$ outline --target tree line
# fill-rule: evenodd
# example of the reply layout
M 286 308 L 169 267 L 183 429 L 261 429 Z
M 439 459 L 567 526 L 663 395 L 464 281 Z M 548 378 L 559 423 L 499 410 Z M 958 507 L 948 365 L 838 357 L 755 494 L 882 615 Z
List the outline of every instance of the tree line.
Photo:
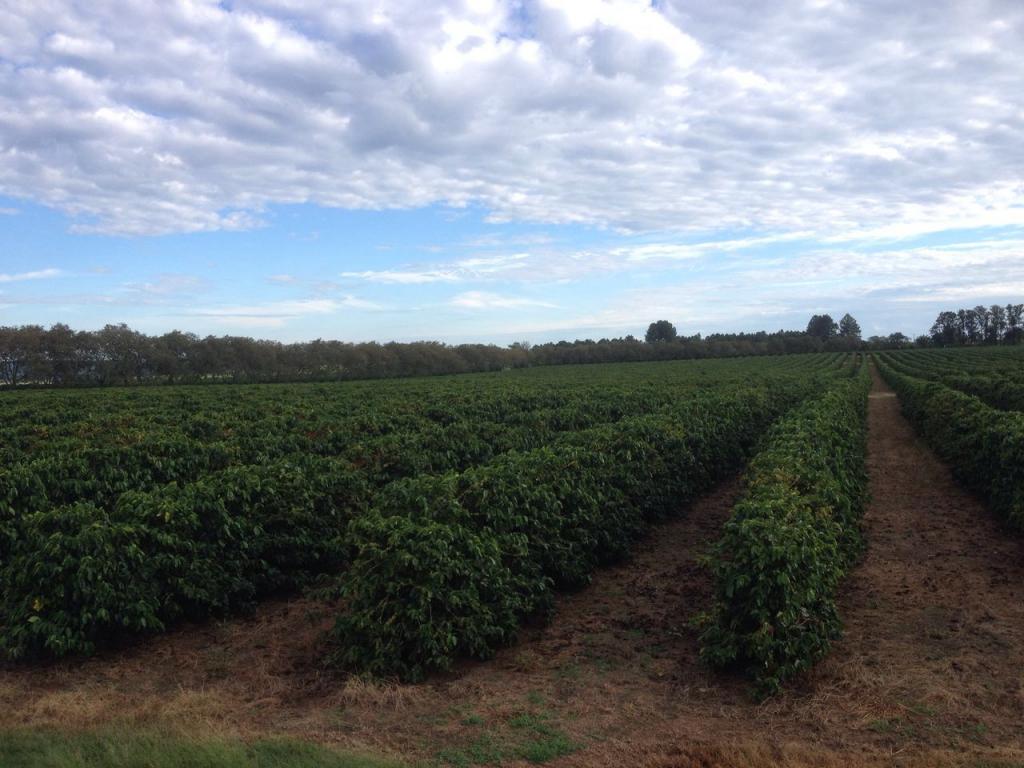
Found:
M 27 383 L 61 386 L 94 386 L 163 383 L 311 381 L 394 377 L 495 370 L 527 365 L 527 351 L 519 347 L 469 344 L 453 346 L 427 341 L 403 344 L 353 343 L 320 340 L 290 344 L 241 336 L 201 337 L 177 331 L 151 337 L 123 325 L 108 325 L 97 331 L 76 331 L 61 323 L 46 329 L 40 326 L 0 327 L 0 384 L 8 386 Z
M 523 341 L 504 346 L 489 344 L 447 344 L 430 341 L 406 343 L 353 343 L 320 339 L 292 344 L 240 336 L 200 336 L 179 331 L 150 336 L 123 325 L 108 325 L 97 331 L 76 331 L 61 323 L 47 328 L 36 325 L 0 328 L 0 385 L 97 386 L 144 384 L 243 382 L 324 381 L 481 372 L 544 365 L 670 360 L 812 352 L 839 348 L 836 342 L 800 332 L 784 331 L 677 337 L 673 326 L 671 344 L 654 344 L 629 336 L 619 338 L 581 339 L 533 345 Z
M 1017 343 L 1024 340 L 1023 304 L 941 313 L 930 333 L 912 340 L 900 333 L 862 339 L 859 323 L 848 313 L 837 322 L 829 315 L 813 315 L 805 330 L 680 336 L 670 320 L 652 322 L 644 338 L 626 337 L 553 342 L 535 345 L 520 341 L 507 346 L 488 344 L 448 344 L 430 341 L 403 343 L 353 343 L 320 339 L 292 344 L 240 336 L 200 336 L 175 330 L 162 335 L 146 335 L 123 324 L 108 325 L 97 331 L 76 331 L 63 324 L 0 327 L 0 385 L 97 386 L 143 384 L 246 382 L 327 381 L 479 372 L 548 365 L 656 361 L 924 346 L 987 343 Z
M 988 307 L 979 305 L 973 308 L 964 308 L 954 311 L 944 311 L 939 314 L 930 331 L 930 338 L 935 345 L 942 346 L 974 345 L 983 344 L 1016 344 L 1024 341 L 1024 304 L 1011 304 L 1003 306 L 995 304 Z

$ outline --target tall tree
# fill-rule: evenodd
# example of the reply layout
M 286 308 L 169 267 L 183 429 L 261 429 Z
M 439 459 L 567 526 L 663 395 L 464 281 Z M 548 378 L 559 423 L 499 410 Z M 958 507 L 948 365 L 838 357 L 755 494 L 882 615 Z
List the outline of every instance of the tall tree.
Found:
M 655 322 L 651 323 L 645 335 L 646 342 L 651 343 L 673 341 L 677 336 L 677 332 L 675 326 L 670 322 L 666 320 L 660 320 Z
M 984 329 L 986 320 L 984 311 L 979 315 L 977 308 L 973 309 L 958 310 L 958 316 L 962 311 L 962 322 L 965 340 L 969 344 L 975 344 L 982 340 L 984 335 Z
M 830 315 L 825 314 L 823 315 L 814 315 L 809 322 L 806 331 L 808 335 L 820 338 L 826 340 L 836 335 L 838 331 L 838 326 Z
M 857 339 L 861 339 L 861 329 L 857 321 L 847 312 L 840 320 L 838 328 L 839 335 L 846 338 Z
M 1005 305 L 1007 329 L 1004 339 L 1007 343 L 1018 343 L 1024 335 L 1024 304 L 1011 304 Z
M 959 329 L 959 343 L 968 343 L 971 337 L 973 325 L 973 318 L 968 311 L 962 308 L 956 311 Z
M 939 314 L 930 331 L 931 338 L 937 346 L 951 346 L 962 342 L 964 337 L 962 317 L 959 312 L 945 311 Z
M 974 314 L 977 331 L 976 340 L 979 343 L 983 343 L 987 340 L 989 333 L 990 316 L 988 308 L 978 304 L 973 310 L 969 310 Z
M 79 374 L 80 360 L 80 338 L 68 325 L 58 323 L 53 325 L 43 335 L 43 346 L 46 363 L 40 378 L 45 378 L 49 383 L 69 385 L 74 384 Z
M 988 314 L 988 322 L 986 332 L 986 341 L 993 344 L 1000 343 L 1003 339 L 1006 328 L 1006 313 L 1004 308 L 1000 305 L 993 304 L 989 309 Z
M 0 329 L 0 383 L 11 386 L 16 385 L 27 377 L 29 369 L 29 359 L 31 355 L 32 339 L 35 335 L 37 329 L 41 332 L 41 328 L 37 326 L 25 326 L 20 328 L 6 327 Z

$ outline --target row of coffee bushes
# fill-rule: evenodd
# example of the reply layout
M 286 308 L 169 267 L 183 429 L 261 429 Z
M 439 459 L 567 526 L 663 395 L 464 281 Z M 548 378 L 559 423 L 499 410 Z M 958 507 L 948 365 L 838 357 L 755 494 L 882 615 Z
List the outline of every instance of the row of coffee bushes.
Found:
M 882 356 L 883 364 L 897 372 L 914 378 L 934 381 L 978 398 L 996 409 L 1024 411 L 1024 355 L 1019 359 L 1015 370 L 1006 370 L 1004 361 L 1001 357 L 993 360 L 991 368 L 985 369 L 983 362 L 961 367 L 957 358 L 950 355 L 946 356 L 921 354 L 914 356 L 903 354 L 887 354 Z
M 153 491 L 126 491 L 107 509 L 82 501 L 13 518 L 0 509 L 0 656 L 14 658 L 90 653 L 98 646 L 133 635 L 155 632 L 182 618 L 198 619 L 246 610 L 261 596 L 303 586 L 319 574 L 335 572 L 346 562 L 345 530 L 349 521 L 366 503 L 370 490 L 365 475 L 341 460 L 307 455 L 263 465 L 231 467 L 186 485 L 170 484 Z
M 445 413 L 431 413 L 432 418 L 402 414 L 392 419 L 379 419 L 375 430 L 357 416 L 333 421 L 308 419 L 305 424 L 274 424 L 270 417 L 261 418 L 262 426 L 246 423 L 242 414 L 221 414 L 216 420 L 208 418 L 213 434 L 197 438 L 163 425 L 154 426 L 131 441 L 100 432 L 86 439 L 71 438 L 33 453 L 23 461 L 9 462 L 0 469 L 0 503 L 8 503 L 17 514 L 27 514 L 66 504 L 87 502 L 109 509 L 125 491 L 157 490 L 168 483 L 188 484 L 233 466 L 264 465 L 295 456 L 314 455 L 343 458 L 372 476 L 379 485 L 409 474 L 461 469 L 490 459 L 505 450 L 537 447 L 563 433 L 670 406 L 674 391 L 667 387 L 664 392 L 652 391 L 639 396 L 585 400 L 567 396 L 561 406 L 514 412 L 515 419 L 466 418 L 453 406 Z M 675 395 L 686 396 L 683 387 Z
M 746 473 L 744 491 L 709 558 L 715 585 L 715 605 L 703 619 L 707 625 L 701 637 L 701 657 L 715 668 L 741 667 L 752 675 L 761 694 L 774 693 L 786 678 L 808 668 L 826 653 L 842 628 L 835 601 L 838 585 L 862 549 L 860 521 L 868 493 L 865 466 L 867 397 L 871 382 L 865 365 L 853 379 L 837 383 L 824 394 L 794 410 L 771 429 L 761 450 L 753 458 Z
M 0 506 L 20 515 L 85 501 L 108 510 L 125 491 L 157 490 L 168 483 L 188 484 L 231 466 L 267 464 L 308 454 L 346 459 L 380 485 L 408 475 L 460 470 L 489 461 L 506 450 L 529 450 L 547 444 L 562 434 L 668 408 L 695 389 L 753 377 L 765 385 L 807 375 L 830 375 L 837 361 L 822 356 L 792 360 L 788 369 L 771 373 L 750 363 L 716 373 L 694 365 L 661 381 L 568 386 L 546 389 L 533 382 L 470 387 L 433 379 L 437 392 L 411 387 L 355 403 L 347 385 L 239 388 L 235 399 L 225 403 L 224 388 L 186 387 L 181 395 L 154 388 L 137 391 L 76 391 L 16 393 L 36 402 L 39 411 L 17 406 L 0 427 L 9 456 L 0 462 Z M 121 398 L 126 412 L 110 411 Z
M 1017 411 L 1004 411 L 991 407 L 978 398 L 955 390 L 937 382 L 923 380 L 901 373 L 880 359 L 879 371 L 898 394 L 904 413 L 934 451 L 951 466 L 954 475 L 960 483 L 983 496 L 993 510 L 1017 529 L 1024 529 L 1024 413 Z
M 714 394 L 715 377 L 697 365 L 689 372 L 668 368 L 649 382 L 627 382 L 638 369 L 608 371 L 608 385 L 565 383 L 556 395 L 533 383 L 521 389 L 431 381 L 422 403 L 403 389 L 360 409 L 345 386 L 316 388 L 285 385 L 265 402 L 262 391 L 237 391 L 234 402 L 205 406 L 222 388 L 201 388 L 194 392 L 125 391 L 122 400 L 161 418 L 153 423 L 111 413 L 107 399 L 116 393 L 25 393 L 40 404 L 67 404 L 67 412 L 34 425 L 32 408 L 20 415 L 19 461 L 0 467 L 0 656 L 15 658 L 88 652 L 108 643 L 159 630 L 178 619 L 226 615 L 245 609 L 264 596 L 305 586 L 318 577 L 343 571 L 361 540 L 361 524 L 350 537 L 348 528 L 382 498 L 395 505 L 405 486 L 389 484 L 406 476 L 425 477 L 491 463 L 508 450 L 511 479 L 531 460 L 545 462 L 545 444 L 560 452 L 577 449 L 584 464 L 606 459 L 587 455 L 591 438 L 641 432 L 670 414 L 691 414 L 698 403 L 728 415 L 731 405 Z M 767 376 L 759 361 L 737 362 L 718 385 L 738 397 L 742 372 L 759 380 L 749 399 L 769 417 L 775 406 L 816 390 L 841 373 L 841 361 L 824 356 L 790 361 L 785 371 Z M 161 407 L 177 412 L 188 425 L 187 434 L 175 428 Z M 256 405 L 283 399 L 288 402 L 264 415 Z M 623 488 L 643 473 L 621 478 Z M 89 416 L 92 402 L 105 415 Z M 614 535 L 602 547 L 619 546 Z M 67 429 L 63 417 L 77 420 Z
M 512 640 L 524 620 L 548 613 L 556 588 L 584 585 L 595 568 L 622 556 L 650 522 L 682 509 L 694 497 L 737 468 L 772 421 L 804 399 L 821 391 L 822 383 L 807 379 L 784 388 L 725 388 L 693 395 L 672 412 L 621 420 L 618 424 L 581 431 L 540 450 L 508 453 L 487 464 L 459 473 L 414 478 L 390 484 L 369 512 L 352 523 L 353 559 L 340 588 L 348 602 L 333 631 L 336 663 L 375 674 L 416 681 L 432 670 L 448 668 L 458 656 L 486 657 Z
M 1024 380 L 1004 375 L 964 374 L 954 374 L 940 380 L 948 386 L 979 398 L 992 407 L 1002 410 L 1024 411 Z
M 293 450 L 317 452 L 348 446 L 353 436 L 371 437 L 419 429 L 431 422 L 446 426 L 454 421 L 515 423 L 537 411 L 560 410 L 572 405 L 588 413 L 603 412 L 613 415 L 619 408 L 666 394 L 680 396 L 692 387 L 763 379 L 825 369 L 841 364 L 841 356 L 803 355 L 774 358 L 605 366 L 550 368 L 494 374 L 365 383 L 155 387 L 97 390 L 0 391 L 0 467 L 53 454 L 67 455 L 84 447 L 145 447 L 150 440 L 168 438 L 220 443 L 243 464 L 248 456 L 273 456 Z
M 441 441 L 423 440 L 423 431 L 385 435 L 386 449 L 374 437 L 360 443 L 359 460 L 299 452 L 252 465 L 228 465 L 186 480 L 154 484 L 154 472 L 178 472 L 179 465 L 158 453 L 128 461 L 113 460 L 90 473 L 68 456 L 70 474 L 50 462 L 38 462 L 0 471 L 0 655 L 12 658 L 88 653 L 109 642 L 162 629 L 183 617 L 197 619 L 239 612 L 268 594 L 302 587 L 318 576 L 343 570 L 365 527 L 361 519 L 380 492 L 389 505 L 404 492 L 401 484 L 389 489 L 388 478 L 461 465 L 469 432 L 453 429 Z M 644 419 L 660 420 L 660 413 L 690 413 L 697 402 L 728 411 L 729 403 L 700 390 L 671 404 L 656 391 L 606 414 L 568 405 L 572 415 L 557 419 L 541 436 L 557 445 L 575 445 L 583 456 L 589 451 L 581 435 L 616 434 L 621 422 L 592 424 L 594 416 L 621 416 L 624 408 L 655 411 L 626 430 L 640 430 Z M 782 378 L 755 389 L 749 401 L 771 413 L 772 406 L 824 385 L 835 372 Z M 489 451 L 511 450 L 513 466 L 523 457 L 544 457 L 528 430 L 509 428 L 492 436 Z M 360 521 L 353 539 L 348 533 L 352 521 Z M 190 461 L 186 451 L 178 450 L 173 456 Z M 470 431 L 486 430 L 478 423 Z

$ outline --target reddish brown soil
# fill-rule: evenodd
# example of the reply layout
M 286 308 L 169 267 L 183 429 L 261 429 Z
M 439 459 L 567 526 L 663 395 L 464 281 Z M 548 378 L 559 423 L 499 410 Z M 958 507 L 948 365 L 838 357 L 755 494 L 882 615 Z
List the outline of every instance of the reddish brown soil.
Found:
M 766 704 L 754 703 L 743 680 L 713 675 L 700 664 L 691 616 L 709 606 L 710 582 L 695 560 L 716 535 L 739 490 L 737 481 L 725 484 L 671 523 L 658 527 L 629 562 L 599 572 L 589 588 L 562 598 L 552 625 L 526 631 L 518 644 L 487 662 L 467 663 L 451 674 L 417 686 L 381 685 L 324 673 L 317 664 L 327 607 L 302 600 L 267 604 L 251 619 L 183 629 L 122 652 L 82 662 L 0 672 L 0 726 L 35 724 L 86 727 L 126 721 L 243 734 L 284 734 L 411 758 L 483 759 L 561 733 L 581 747 L 551 764 L 582 766 L 669 766 L 1024 765 L 1024 544 L 996 523 L 980 502 L 954 485 L 948 470 L 916 439 L 890 390 L 878 379 L 870 401 L 869 454 L 872 500 L 864 521 L 870 549 L 845 583 L 840 603 L 847 633 L 815 671 Z M 526 712 L 539 727 L 521 725 Z

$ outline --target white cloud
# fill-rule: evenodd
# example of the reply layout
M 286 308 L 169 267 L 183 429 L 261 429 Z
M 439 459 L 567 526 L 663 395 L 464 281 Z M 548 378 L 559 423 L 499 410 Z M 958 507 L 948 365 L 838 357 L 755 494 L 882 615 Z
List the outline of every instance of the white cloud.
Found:
M 344 272 L 340 273 L 341 278 L 361 280 L 369 282 L 397 284 L 422 284 L 440 282 L 455 282 L 461 278 L 453 272 L 430 270 L 425 271 L 409 270 L 388 270 L 372 271 Z
M 196 276 L 177 274 L 165 274 L 158 276 L 155 280 L 146 282 L 135 282 L 127 283 L 123 286 L 125 291 L 153 296 L 168 296 L 177 294 L 190 293 L 201 290 L 207 285 L 202 279 Z
M 647 242 L 585 249 L 549 246 L 528 252 L 492 255 L 478 255 L 435 264 L 402 266 L 386 270 L 340 273 L 343 278 L 379 283 L 402 284 L 418 284 L 442 282 L 569 282 L 579 280 L 589 275 L 628 271 L 641 264 L 645 267 L 669 267 L 683 261 L 692 261 L 714 254 L 743 252 L 767 245 L 808 239 L 812 233 L 802 231 L 779 235 L 690 242 Z
M 744 0 L 710 3 L 638 0 L 462 2 L 262 0 L 167 2 L 48 0 L 0 7 L 0 194 L 44 203 L 72 214 L 78 231 L 140 234 L 256 227 L 268 205 L 312 202 L 346 209 L 481 204 L 498 220 L 581 222 L 624 230 L 753 231 L 776 233 L 811 230 L 822 235 L 893 238 L 945 228 L 1021 224 L 1024 169 L 1023 8 L 1014 0 L 923 7 L 921 3 L 776 3 L 768 10 Z
M 47 269 L 18 273 L 0 273 L 0 283 L 6 283 L 60 277 L 65 274 L 62 270 L 54 268 L 47 268 Z
M 257 317 L 295 317 L 303 315 L 330 313 L 336 311 L 341 306 L 337 301 L 326 299 L 308 299 L 304 300 L 272 302 L 258 305 L 237 305 L 207 308 L 193 311 L 191 314 L 204 316 L 219 317 L 246 316 Z
M 21 213 L 20 209 L 9 207 L 0 207 L 0 215 L 5 216 L 15 216 Z
M 186 312 L 186 316 L 193 317 L 214 318 L 222 325 L 244 328 L 279 328 L 285 326 L 289 321 L 312 315 L 332 314 L 341 308 L 341 304 L 332 300 L 322 299 L 310 299 L 306 300 L 271 302 L 265 304 L 217 306 L 196 309 Z
M 610 254 L 624 259 L 629 262 L 668 261 L 686 260 L 700 258 L 713 253 L 722 253 L 749 250 L 767 245 L 810 238 L 814 233 L 807 231 L 798 231 L 779 235 L 722 240 L 716 240 L 688 243 L 656 243 L 629 246 L 611 249 Z
M 351 271 L 340 273 L 340 277 L 351 280 L 358 280 L 372 283 L 410 285 L 463 282 L 473 280 L 502 279 L 515 279 L 518 273 L 530 269 L 536 258 L 527 253 L 518 253 L 510 255 L 476 256 L 457 260 L 453 262 L 425 267 L 412 265 L 384 270 Z
M 269 282 L 277 284 L 292 284 L 297 282 L 297 278 L 289 274 L 276 274 L 266 278 Z
M 499 273 L 514 269 L 531 258 L 529 253 L 518 253 L 513 255 L 465 258 L 455 263 L 455 267 L 466 270 L 478 275 Z
M 515 309 L 532 307 L 539 308 L 556 308 L 555 304 L 530 298 L 509 296 L 483 291 L 466 291 L 455 296 L 449 301 L 450 305 L 461 309 L 483 310 L 494 309 Z
M 343 297 L 338 301 L 339 305 L 346 308 L 355 309 L 378 312 L 388 310 L 389 306 L 349 295 Z
M 962 286 L 990 284 L 997 278 L 1006 278 L 1008 282 L 1016 282 L 1012 277 L 1020 274 L 1021 255 L 1024 251 L 1024 239 L 1008 238 L 1000 240 L 970 240 L 944 245 L 862 251 L 841 247 L 830 250 L 817 250 L 787 260 L 782 264 L 747 268 L 741 273 L 753 283 L 764 285 L 769 281 L 786 285 L 819 285 L 823 283 L 847 285 L 852 292 L 859 285 L 870 291 L 938 284 L 952 281 Z
M 224 325 L 249 328 L 282 328 L 291 321 L 306 317 L 324 315 L 332 315 L 346 308 L 367 311 L 379 311 L 386 308 L 381 305 L 352 296 L 344 296 L 338 299 L 305 299 L 290 301 L 278 301 L 259 304 L 214 306 L 188 310 L 182 314 L 186 317 L 194 317 L 211 318 Z
M 1024 281 L 1011 282 L 981 283 L 967 285 L 950 285 L 933 288 L 918 288 L 916 292 L 901 296 L 894 297 L 893 301 L 904 302 L 944 303 L 951 307 L 955 305 L 959 307 L 966 303 L 981 300 L 990 301 L 994 298 L 998 297 L 1018 302 L 1024 294 Z

